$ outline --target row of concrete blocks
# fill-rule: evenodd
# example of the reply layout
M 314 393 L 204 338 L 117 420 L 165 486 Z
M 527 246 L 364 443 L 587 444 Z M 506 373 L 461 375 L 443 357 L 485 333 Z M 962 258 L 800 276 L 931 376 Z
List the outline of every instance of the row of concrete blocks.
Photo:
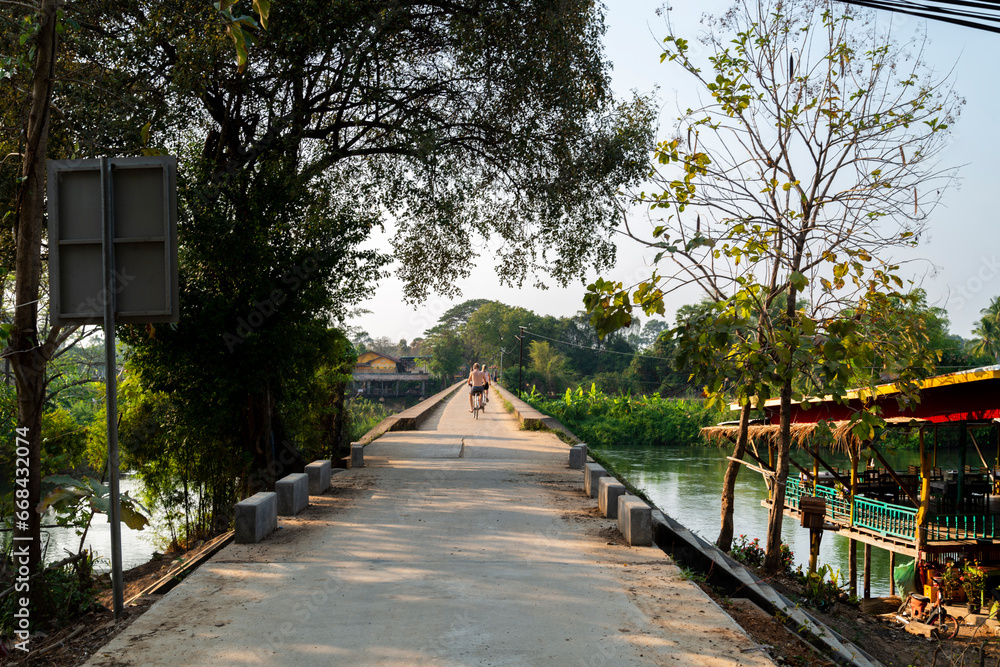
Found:
M 580 444 L 571 448 L 569 466 L 574 469 L 584 469 L 584 491 L 589 497 L 598 499 L 599 510 L 606 518 L 617 519 L 619 529 L 628 544 L 635 546 L 652 546 L 652 508 L 639 497 L 628 494 L 625 486 L 598 464 L 586 462 L 586 444 Z
M 330 460 L 321 460 L 306 465 L 304 473 L 292 473 L 277 481 L 274 492 L 260 492 L 235 504 L 235 542 L 240 543 L 257 543 L 276 530 L 278 516 L 293 516 L 304 510 L 308 505 L 309 495 L 321 495 L 330 487 L 332 475 L 344 471 L 344 468 L 332 468 Z

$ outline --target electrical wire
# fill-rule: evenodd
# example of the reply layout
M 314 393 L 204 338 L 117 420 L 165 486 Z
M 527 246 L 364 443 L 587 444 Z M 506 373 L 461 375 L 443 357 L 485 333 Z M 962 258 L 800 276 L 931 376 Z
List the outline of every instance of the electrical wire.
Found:
M 552 338 L 524 329 L 525 333 L 529 334 L 538 338 L 580 349 L 601 353 L 617 354 L 622 356 L 637 357 L 642 357 L 646 359 L 665 361 L 670 362 L 674 360 L 667 358 L 657 357 L 640 353 L 631 353 L 621 352 L 613 350 L 596 348 L 579 344 Z
M 924 0 L 920 1 L 908 0 L 840 0 L 846 4 L 884 10 L 963 26 L 975 29 L 993 32 L 1000 32 L 1000 2 L 993 0 Z

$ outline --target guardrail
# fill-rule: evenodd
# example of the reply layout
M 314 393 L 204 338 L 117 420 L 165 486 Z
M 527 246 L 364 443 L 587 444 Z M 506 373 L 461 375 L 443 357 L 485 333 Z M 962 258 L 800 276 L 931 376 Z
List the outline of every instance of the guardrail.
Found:
M 915 539 L 916 525 L 916 509 L 905 507 L 862 497 L 855 497 L 853 503 L 854 513 L 853 526 L 864 528 L 881 535 L 903 538 L 909 540 Z M 827 499 L 827 515 L 831 520 L 844 524 L 851 524 L 851 503 L 836 489 L 820 485 L 816 485 L 816 495 Z M 798 479 L 790 479 L 786 486 L 786 505 L 792 508 L 797 508 L 799 498 L 803 495 L 812 495 L 807 487 L 812 485 L 804 487 Z
M 928 539 L 936 541 L 964 540 L 969 539 L 996 539 L 998 532 L 998 515 L 935 515 L 928 518 Z

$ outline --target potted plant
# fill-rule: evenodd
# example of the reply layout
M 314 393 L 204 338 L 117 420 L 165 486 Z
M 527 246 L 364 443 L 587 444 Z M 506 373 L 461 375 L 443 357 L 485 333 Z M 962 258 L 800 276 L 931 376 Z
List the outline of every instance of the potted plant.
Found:
M 968 613 L 978 613 L 980 607 L 982 603 L 982 595 L 985 583 L 985 573 L 978 566 L 978 562 L 972 561 L 971 563 L 967 563 L 962 573 L 962 587 L 966 594 L 967 598 Z
M 942 574 L 942 578 L 941 591 L 945 601 L 952 602 L 960 601 L 965 598 L 962 586 L 962 573 L 960 568 L 954 566 L 954 562 L 949 560 L 945 570 Z

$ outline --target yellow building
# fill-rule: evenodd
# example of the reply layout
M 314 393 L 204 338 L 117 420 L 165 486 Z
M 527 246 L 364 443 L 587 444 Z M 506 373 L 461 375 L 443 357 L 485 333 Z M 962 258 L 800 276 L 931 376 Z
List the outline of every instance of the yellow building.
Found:
M 393 373 L 402 372 L 401 361 L 398 359 L 372 351 L 367 351 L 359 355 L 355 368 L 355 373 Z

